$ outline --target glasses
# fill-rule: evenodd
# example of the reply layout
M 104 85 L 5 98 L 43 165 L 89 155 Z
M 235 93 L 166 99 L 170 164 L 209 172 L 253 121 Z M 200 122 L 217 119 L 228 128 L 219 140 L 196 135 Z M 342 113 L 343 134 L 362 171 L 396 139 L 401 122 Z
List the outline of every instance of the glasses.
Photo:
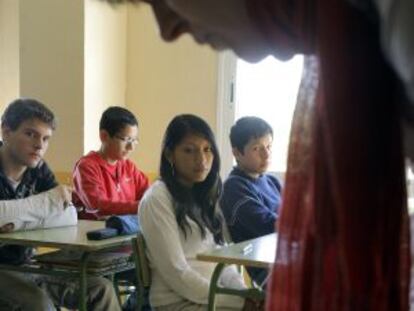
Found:
M 139 143 L 138 139 L 129 137 L 124 137 L 116 135 L 114 135 L 115 138 L 119 140 L 126 145 L 135 146 Z

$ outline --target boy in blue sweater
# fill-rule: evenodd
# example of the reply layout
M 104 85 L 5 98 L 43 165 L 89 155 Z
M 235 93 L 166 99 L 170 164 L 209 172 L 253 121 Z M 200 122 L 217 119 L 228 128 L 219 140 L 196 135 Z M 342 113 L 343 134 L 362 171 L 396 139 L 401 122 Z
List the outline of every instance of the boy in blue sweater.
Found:
M 266 173 L 271 161 L 273 131 L 270 125 L 260 117 L 242 117 L 231 127 L 230 138 L 233 154 L 237 163 L 224 184 L 223 192 L 220 203 L 233 242 L 241 242 L 275 232 L 275 223 L 277 219 L 281 202 L 281 185 L 277 178 Z M 267 273 L 264 269 L 248 269 L 249 274 L 256 283 L 260 284 L 266 279 Z

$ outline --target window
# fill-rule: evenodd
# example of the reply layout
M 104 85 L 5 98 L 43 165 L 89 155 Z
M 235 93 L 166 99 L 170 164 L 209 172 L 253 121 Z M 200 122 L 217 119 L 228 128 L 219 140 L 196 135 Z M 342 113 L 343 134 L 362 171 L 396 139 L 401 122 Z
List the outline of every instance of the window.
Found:
M 219 92 L 223 97 L 219 98 L 219 113 L 223 114 L 218 119 L 219 143 L 222 153 L 223 171 L 222 169 L 223 178 L 227 175 L 234 164 L 228 136 L 230 128 L 234 121 L 243 116 L 251 115 L 263 118 L 272 126 L 274 133 L 272 166 L 269 171 L 280 173 L 285 173 L 290 128 L 303 66 L 303 56 L 297 56 L 286 62 L 279 61 L 271 56 L 256 64 L 247 63 L 237 58 L 233 55 L 223 55 L 220 65 Z M 227 92 L 223 91 L 227 88 Z

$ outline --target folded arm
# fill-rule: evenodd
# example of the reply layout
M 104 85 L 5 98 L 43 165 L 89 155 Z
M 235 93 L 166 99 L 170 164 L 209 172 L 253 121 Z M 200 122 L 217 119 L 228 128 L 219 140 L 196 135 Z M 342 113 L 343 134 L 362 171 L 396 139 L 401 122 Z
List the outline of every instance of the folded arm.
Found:
M 23 222 L 27 222 L 38 221 L 59 214 L 65 207 L 66 198 L 61 195 L 63 194 L 59 186 L 52 189 L 26 198 L 13 200 L 0 200 L 0 227 L 16 221 Z

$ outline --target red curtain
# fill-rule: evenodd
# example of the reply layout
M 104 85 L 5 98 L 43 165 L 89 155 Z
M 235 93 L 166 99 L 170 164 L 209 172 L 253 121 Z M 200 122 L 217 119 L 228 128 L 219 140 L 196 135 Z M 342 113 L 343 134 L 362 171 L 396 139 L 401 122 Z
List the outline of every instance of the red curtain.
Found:
M 284 58 L 299 52 L 307 55 L 303 77 L 292 127 L 288 164 L 282 211 L 278 226 L 278 248 L 268 292 L 268 310 L 314 310 L 322 311 L 351 310 L 409 310 L 408 295 L 410 262 L 408 223 L 399 107 L 398 103 L 399 83 L 385 61 L 380 48 L 377 25 L 342 0 L 247 0 L 249 12 L 263 32 L 276 56 Z

